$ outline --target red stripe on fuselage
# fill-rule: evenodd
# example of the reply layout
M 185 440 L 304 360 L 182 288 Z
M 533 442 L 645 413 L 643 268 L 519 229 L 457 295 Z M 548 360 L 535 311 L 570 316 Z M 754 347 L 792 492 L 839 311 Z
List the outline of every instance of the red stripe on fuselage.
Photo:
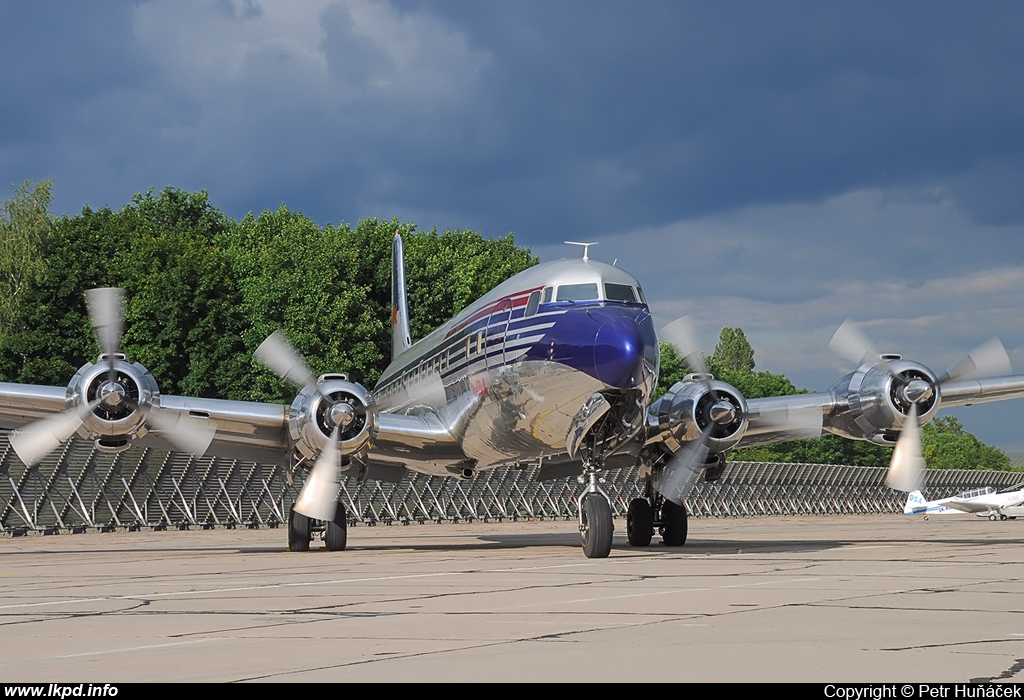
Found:
M 524 306 L 528 303 L 529 297 L 533 292 L 543 289 L 542 286 L 523 291 L 504 297 L 493 303 L 475 312 L 468 318 L 451 329 L 446 335 L 446 339 L 460 332 L 468 326 L 479 319 L 489 315 L 505 302 L 511 300 L 513 309 Z

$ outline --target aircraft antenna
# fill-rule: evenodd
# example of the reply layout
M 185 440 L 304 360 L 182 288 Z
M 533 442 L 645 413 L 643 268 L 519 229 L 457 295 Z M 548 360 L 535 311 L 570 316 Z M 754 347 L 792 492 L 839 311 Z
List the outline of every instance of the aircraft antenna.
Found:
M 590 246 L 599 244 L 596 242 L 582 242 L 564 241 L 564 243 L 571 245 L 583 246 L 584 248 L 583 260 L 588 262 L 589 258 L 588 253 Z

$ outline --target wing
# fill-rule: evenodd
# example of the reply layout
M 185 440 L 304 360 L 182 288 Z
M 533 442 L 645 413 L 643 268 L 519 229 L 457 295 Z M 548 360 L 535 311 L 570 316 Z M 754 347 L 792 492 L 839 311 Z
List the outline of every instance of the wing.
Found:
M 968 406 L 974 404 L 1018 398 L 1024 398 L 1024 375 L 1010 375 L 981 379 L 967 379 L 948 382 L 942 386 L 941 395 L 941 403 L 942 407 Z
M 323 448 L 331 432 L 322 429 L 324 415 L 330 411 L 329 401 L 349 399 L 367 413 L 363 423 L 341 439 L 343 456 L 363 452 L 374 460 L 396 464 L 447 463 L 464 458 L 454 437 L 436 415 L 404 415 L 377 413 L 367 393 L 358 385 L 330 378 L 318 384 L 319 390 L 303 390 L 291 406 L 275 404 L 153 394 L 145 397 L 145 413 L 141 408 L 114 413 L 101 401 L 69 433 L 53 443 L 53 449 L 73 435 L 99 442 L 112 450 L 133 443 L 157 449 L 182 451 L 173 426 L 192 431 L 211 431 L 212 437 L 202 454 L 253 462 L 288 465 L 293 456 L 315 458 Z M 74 388 L 0 383 L 0 428 L 25 433 L 40 422 L 63 414 L 72 415 L 89 406 L 84 398 L 95 392 L 76 383 Z
M 826 393 L 816 393 L 748 400 L 748 425 L 742 437 L 737 444 L 737 448 L 749 447 L 809 438 L 819 438 L 827 427 L 826 421 L 838 410 L 838 402 L 833 395 Z
M 991 505 L 983 502 L 961 501 L 955 499 L 951 499 L 943 503 L 946 507 L 967 513 L 974 513 L 987 512 L 994 509 Z
M 717 464 L 732 450 L 820 436 L 824 433 L 894 447 L 887 485 L 908 492 L 920 489 L 924 465 L 920 445 L 919 426 L 931 420 L 940 408 L 1024 397 L 1024 375 L 1010 375 L 979 379 L 967 375 L 1004 364 L 989 361 L 990 344 L 941 375 L 922 364 L 893 356 L 879 356 L 878 362 L 863 362 L 857 370 L 841 378 L 826 392 L 769 398 L 745 399 L 737 388 L 702 373 L 689 375 L 653 404 L 647 420 L 646 448 L 651 450 L 651 465 L 656 483 L 693 485 L 695 471 Z M 668 459 L 657 456 L 667 452 Z

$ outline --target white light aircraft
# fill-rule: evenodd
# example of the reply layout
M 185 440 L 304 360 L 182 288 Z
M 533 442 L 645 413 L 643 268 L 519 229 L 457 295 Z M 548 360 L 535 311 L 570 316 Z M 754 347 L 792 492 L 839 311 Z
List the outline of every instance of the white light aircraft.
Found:
M 135 444 L 311 470 L 289 516 L 288 539 L 291 550 L 305 550 L 319 533 L 328 550 L 343 550 L 347 542 L 345 509 L 337 500 L 342 471 L 359 479 L 398 480 L 406 470 L 463 479 L 490 468 L 539 466 L 540 480 L 579 475 L 579 528 L 586 557 L 608 557 L 613 543 L 612 509 L 599 477 L 606 468 L 634 467 L 644 490 L 627 508 L 626 535 L 631 546 L 648 546 L 657 532 L 668 546 L 684 545 L 688 529 L 685 502 L 697 479 L 717 480 L 732 449 L 829 434 L 895 446 L 887 484 L 906 492 L 918 490 L 922 465 L 919 428 L 942 408 L 1024 396 L 1024 375 L 1009 376 L 1009 359 L 997 340 L 982 346 L 943 374 L 894 354 L 879 354 L 851 323 L 841 325 L 830 345 L 856 367 L 825 392 L 748 400 L 736 388 L 708 375 L 685 318 L 665 326 L 661 337 L 675 343 L 695 371 L 655 401 L 660 359 L 656 328 L 638 280 L 626 272 L 588 257 L 566 260 L 537 265 L 507 280 L 415 344 L 410 340 L 401 237 L 395 235 L 393 253 L 392 359 L 372 393 L 343 374 L 314 375 L 281 333 L 273 333 L 255 353 L 260 360 L 300 390 L 290 406 L 164 395 L 148 370 L 121 353 L 122 291 L 102 288 L 88 293 L 90 313 L 102 353 L 95 363 L 86 362 L 64 388 L 0 383 L 0 428 L 13 429 L 11 444 L 23 462 L 32 466 L 75 434 L 110 452 Z
M 980 517 L 987 517 L 993 521 L 1017 517 L 1020 512 L 1019 507 L 1024 505 L 1024 485 L 1019 485 L 998 492 L 994 487 L 984 487 L 965 491 L 952 497 L 930 501 L 925 500 L 920 490 L 915 490 L 908 494 L 908 499 L 905 505 L 904 515 L 922 515 L 926 521 L 931 515 L 974 513 Z

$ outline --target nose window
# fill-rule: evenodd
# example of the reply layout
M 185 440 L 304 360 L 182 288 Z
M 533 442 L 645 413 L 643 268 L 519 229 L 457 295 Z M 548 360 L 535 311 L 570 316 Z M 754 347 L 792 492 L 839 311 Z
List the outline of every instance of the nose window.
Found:
M 595 283 L 579 284 L 563 285 L 558 287 L 556 301 L 586 301 L 599 299 L 598 290 L 598 285 Z
M 635 303 L 637 299 L 632 287 L 628 285 L 611 283 L 605 283 L 605 291 L 606 299 L 610 301 L 615 301 L 631 303 Z

